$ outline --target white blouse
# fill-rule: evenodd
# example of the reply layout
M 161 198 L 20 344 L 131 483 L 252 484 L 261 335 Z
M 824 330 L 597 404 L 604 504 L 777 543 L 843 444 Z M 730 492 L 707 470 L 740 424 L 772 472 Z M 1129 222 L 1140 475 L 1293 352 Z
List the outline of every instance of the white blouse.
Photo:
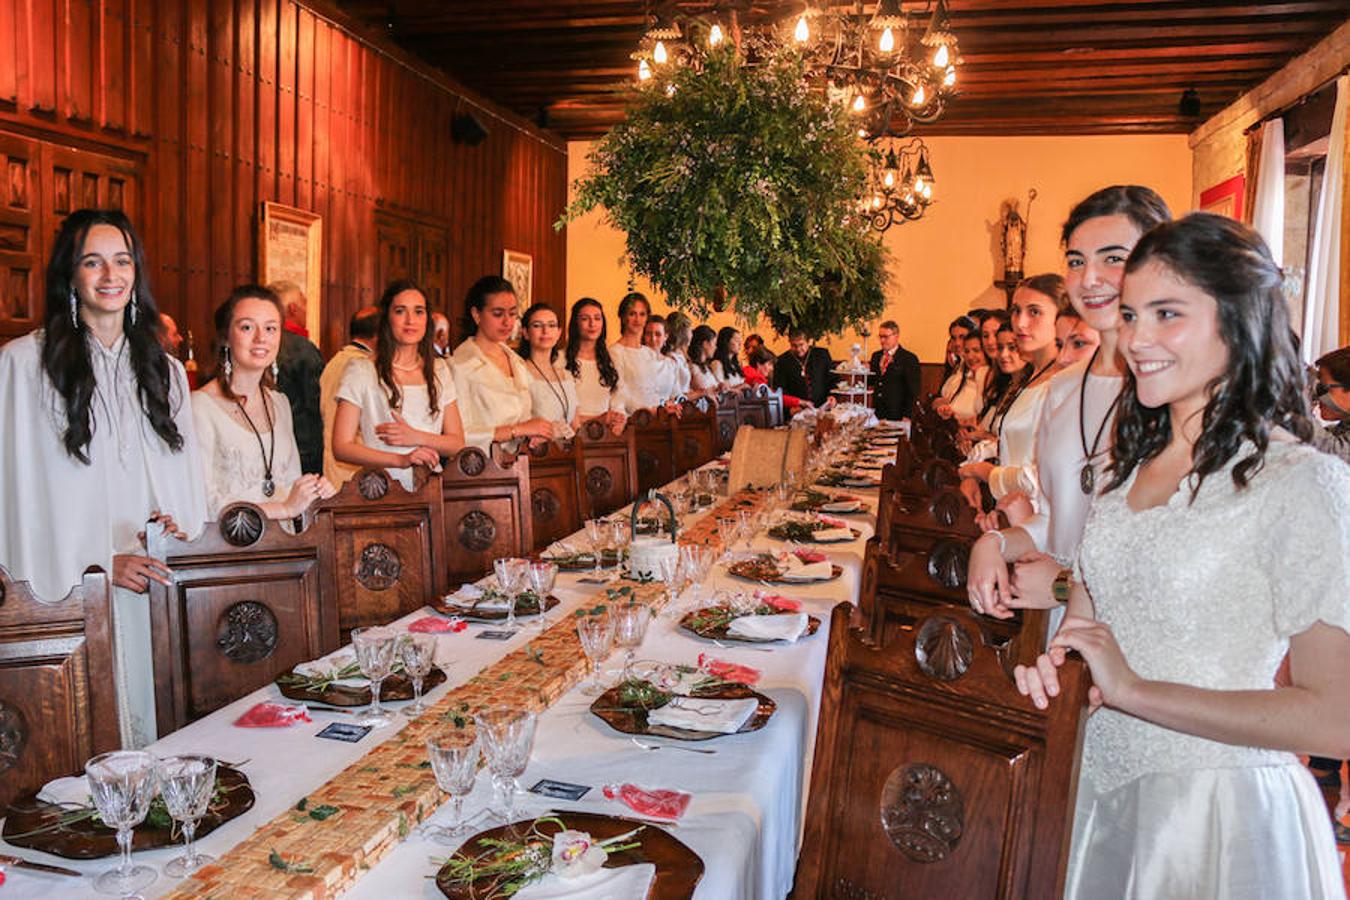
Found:
M 576 389 L 580 411 L 583 417 L 590 418 L 602 415 L 612 410 L 619 412 L 626 412 L 617 390 L 612 390 L 601 382 L 597 361 L 577 358 L 579 373 L 575 378 Z
M 567 370 L 553 363 L 551 374 L 546 368 L 542 373 L 536 370 L 532 361 L 527 361 L 526 365 L 530 376 L 529 388 L 532 401 L 532 416 L 546 419 L 551 422 L 561 422 L 569 427 L 578 415 L 579 405 L 576 382 Z M 554 380 L 550 381 L 544 376 L 553 374 Z
M 957 419 L 972 419 L 977 417 L 983 405 L 983 392 L 989 376 L 989 366 L 983 366 L 975 371 L 974 375 L 970 375 L 967 370 L 952 374 L 942 385 L 939 393 L 950 405 Z
M 662 357 L 646 345 L 631 349 L 617 342 L 609 347 L 610 356 L 619 374 L 618 392 L 621 396 L 625 410 L 649 409 L 661 406 L 670 396 L 673 378 L 667 377 Z
M 466 443 L 488 452 L 496 427 L 521 423 L 531 418 L 533 403 L 530 387 L 531 378 L 524 361 L 519 355 L 504 344 L 498 345 L 509 361 L 512 376 L 508 379 L 497 366 L 485 356 L 473 338 L 469 338 L 457 347 L 451 359 Z
M 721 361 L 717 359 L 710 360 L 709 367 L 712 374 L 719 383 L 724 383 L 730 386 L 738 386 L 744 383 L 744 376 L 733 374 L 729 375 L 723 371 L 724 368 Z
M 1035 440 L 1037 427 L 1048 387 L 1048 378 L 1020 392 L 1011 405 L 1001 424 L 999 432 L 999 464 L 995 466 L 989 477 L 989 487 L 996 500 L 1017 490 L 1026 494 L 1035 509 L 1040 510 L 1040 491 L 1036 476 Z
M 692 389 L 706 391 L 714 390 L 718 388 L 720 380 L 715 372 L 710 368 L 706 369 L 690 362 L 689 366 L 691 378 L 690 385 Z
M 673 374 L 673 396 L 682 396 L 687 394 L 691 387 L 691 371 L 686 355 L 680 351 L 672 351 L 671 353 L 664 355 Z
M 208 513 L 215 520 L 223 508 L 235 502 L 245 501 L 257 504 L 284 501 L 302 472 L 289 403 L 285 395 L 273 390 L 266 392 L 275 424 L 268 430 L 266 420 L 254 420 L 257 434 L 239 417 L 238 407 L 231 401 L 215 397 L 203 390 L 193 392 L 191 399 L 205 482 Z M 274 492 L 270 498 L 263 491 L 266 469 L 262 453 L 264 449 L 272 451 Z
M 354 359 L 346 367 L 336 397 L 360 408 L 360 433 L 363 444 L 373 449 L 401 455 L 408 453 L 413 448 L 391 446 L 382 441 L 375 430 L 377 425 L 393 422 L 393 418 L 386 386 L 379 382 L 374 363 L 371 359 Z M 435 364 L 436 381 L 438 392 L 437 409 L 429 409 L 429 395 L 426 385 L 400 385 L 401 399 L 399 413 L 406 422 L 415 429 L 435 434 L 442 434 L 445 408 L 456 401 L 455 383 L 445 362 L 438 359 Z M 386 470 L 409 491 L 414 489 L 412 467 L 391 467 Z

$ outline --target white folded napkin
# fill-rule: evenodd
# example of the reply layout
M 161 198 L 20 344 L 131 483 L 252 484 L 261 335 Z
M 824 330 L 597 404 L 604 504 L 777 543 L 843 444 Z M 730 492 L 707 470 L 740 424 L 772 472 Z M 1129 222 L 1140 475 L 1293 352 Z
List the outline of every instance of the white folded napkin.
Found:
M 808 625 L 808 615 L 803 613 L 742 616 L 731 621 L 727 632 L 731 636 L 763 641 L 781 640 L 794 643 L 805 631 Z
M 833 574 L 832 564 L 827 560 L 808 564 L 797 560 L 797 565 L 791 565 L 780 577 L 785 581 L 808 581 L 827 580 L 831 578 Z
M 516 900 L 629 900 L 647 897 L 655 877 L 655 867 L 651 862 L 613 868 L 602 868 L 594 872 L 572 878 L 566 878 L 553 874 L 546 875 L 543 879 L 526 886 L 513 895 Z
M 546 558 L 570 557 L 583 553 L 590 553 L 589 549 L 581 549 L 574 547 L 565 541 L 560 540 L 550 544 L 540 556 Z
M 818 530 L 812 533 L 812 537 L 815 542 L 824 543 L 850 541 L 854 539 L 853 533 L 849 528 L 839 527 Z
M 449 595 L 447 600 L 457 606 L 482 612 L 493 611 L 507 611 L 509 605 L 507 596 L 497 593 L 487 598 L 487 592 L 474 584 L 466 584 L 453 594 Z
M 704 732 L 730 734 L 738 732 L 758 709 L 758 701 L 753 698 L 737 700 L 723 700 L 677 697 L 662 707 L 648 713 L 648 724 Z
M 486 591 L 478 585 L 474 583 L 465 583 L 458 590 L 447 596 L 447 600 L 458 605 L 469 605 L 483 597 Z
M 86 775 L 59 777 L 44 785 L 37 793 L 37 799 L 43 802 L 61 804 L 90 805 L 90 793 Z
M 339 670 L 355 662 L 355 650 L 347 646 L 318 659 L 298 664 L 292 669 L 295 674 L 308 678 L 322 677 Z M 369 686 L 369 680 L 358 674 L 356 677 L 340 679 L 331 683 L 335 686 L 364 687 Z
M 843 500 L 827 502 L 820 507 L 820 511 L 833 512 L 852 512 L 860 509 L 862 505 L 860 500 L 855 499 Z

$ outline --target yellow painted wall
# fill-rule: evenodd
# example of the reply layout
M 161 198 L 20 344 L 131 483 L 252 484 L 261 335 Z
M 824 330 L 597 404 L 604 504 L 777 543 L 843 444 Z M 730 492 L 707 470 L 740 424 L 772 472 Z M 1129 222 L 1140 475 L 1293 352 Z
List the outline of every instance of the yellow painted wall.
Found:
M 1002 293 L 991 284 L 999 275 L 997 223 L 1002 200 L 1018 197 L 1025 212 L 1027 188 L 1035 187 L 1039 194 L 1031 209 L 1026 258 L 1026 274 L 1061 270 L 1062 258 L 1058 243 L 1059 227 L 1073 204 L 1094 190 L 1115 183 L 1141 183 L 1156 188 L 1178 214 L 1190 208 L 1192 193 L 1192 158 L 1186 136 L 926 137 L 936 178 L 936 201 L 922 220 L 890 228 L 884 239 L 892 255 L 885 316 L 901 324 L 901 341 L 926 361 L 941 361 L 948 321 L 972 307 L 1002 305 Z M 610 316 L 611 335 L 615 333 L 617 302 L 627 290 L 628 272 L 623 266 L 624 235 L 603 223 L 603 212 L 595 212 L 567 226 L 567 305 L 586 295 L 601 300 Z M 569 143 L 569 182 L 586 174 L 588 142 Z M 850 333 L 824 341 L 837 358 L 844 358 L 857 337 Z M 666 311 L 662 296 L 641 280 L 636 287 L 653 298 L 657 312 Z M 759 329 L 774 349 L 785 349 L 786 341 L 770 334 L 766 323 Z M 714 327 L 735 323 L 730 313 L 709 320 Z M 875 335 L 867 346 L 876 349 Z

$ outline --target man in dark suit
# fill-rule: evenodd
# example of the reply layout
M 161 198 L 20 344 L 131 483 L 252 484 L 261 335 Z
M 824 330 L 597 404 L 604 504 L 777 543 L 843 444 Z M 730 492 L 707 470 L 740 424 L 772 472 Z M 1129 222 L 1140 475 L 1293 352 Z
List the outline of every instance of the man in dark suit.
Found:
M 302 472 L 323 473 L 323 422 L 321 412 L 319 383 L 324 367 L 324 360 L 317 346 L 310 340 L 305 326 L 307 305 L 305 296 L 297 284 L 289 282 L 279 282 L 269 286 L 282 300 L 286 316 L 277 361 L 277 387 L 287 397 L 291 407 L 294 433 L 300 457 Z
M 789 350 L 779 357 L 774 367 L 774 387 L 782 390 L 784 394 L 801 399 L 803 407 L 822 406 L 830 399 L 830 392 L 835 384 L 836 378 L 832 371 L 835 365 L 828 352 L 823 348 L 814 346 L 812 339 L 799 329 L 789 333 Z
M 900 346 L 898 324 L 892 320 L 887 320 L 879 325 L 878 332 L 881 349 L 873 353 L 870 360 L 874 393 L 874 410 L 879 419 L 898 420 L 910 416 L 913 405 L 919 399 L 921 376 L 920 364 L 916 355 Z

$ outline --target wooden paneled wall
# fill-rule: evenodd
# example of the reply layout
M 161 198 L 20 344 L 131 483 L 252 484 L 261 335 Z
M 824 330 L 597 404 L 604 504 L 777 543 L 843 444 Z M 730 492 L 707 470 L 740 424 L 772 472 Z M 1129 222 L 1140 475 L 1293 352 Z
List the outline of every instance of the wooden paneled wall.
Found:
M 10 268 L 36 262 L 29 275 L 40 315 L 41 273 L 59 215 L 33 218 L 29 245 L 23 245 L 24 211 L 12 203 L 17 192 L 51 195 L 50 148 L 74 147 L 108 163 L 132 167 L 136 177 L 126 204 L 146 240 L 152 284 L 162 307 L 195 332 L 198 355 L 208 347 L 210 313 L 234 285 L 257 278 L 258 205 L 267 199 L 312 210 L 323 217 L 323 346 L 329 352 L 342 344 L 348 315 L 378 298 L 376 211 L 386 210 L 444 230 L 449 244 L 444 281 L 449 314 L 456 320 L 468 285 L 481 274 L 500 273 L 503 248 L 524 252 L 534 258 L 534 298 L 563 304 L 566 238 L 551 227 L 566 201 L 566 148 L 558 138 L 490 104 L 354 25 L 320 0 L 0 0 L 0 144 L 6 134 L 22 139 L 8 160 L 0 224 L 19 229 L 0 248 L 14 253 Z M 491 134 L 476 148 L 452 141 L 451 120 L 457 113 L 474 113 Z M 24 307 L 12 297 L 0 297 L 0 320 Z M 14 294 L 19 277 L 7 275 L 3 290 Z M 35 217 L 53 204 L 33 205 Z

